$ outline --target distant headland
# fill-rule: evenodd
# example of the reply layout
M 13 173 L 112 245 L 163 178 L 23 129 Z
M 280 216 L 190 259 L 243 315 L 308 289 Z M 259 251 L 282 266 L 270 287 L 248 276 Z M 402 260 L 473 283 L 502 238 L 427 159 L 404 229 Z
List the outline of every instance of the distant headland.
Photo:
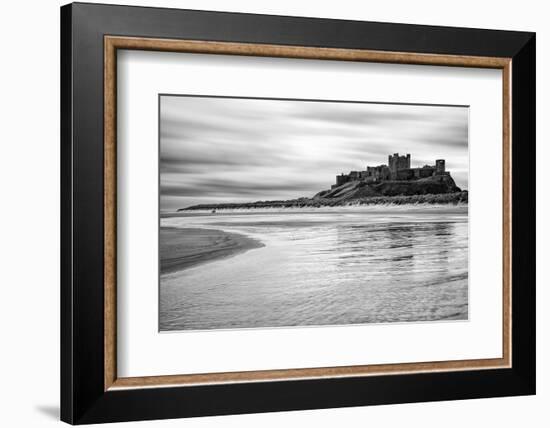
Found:
M 468 203 L 468 191 L 460 189 L 455 183 L 450 173 L 445 167 L 445 159 L 437 159 L 434 165 L 427 165 L 411 168 L 411 157 L 409 153 L 403 156 L 395 153 L 388 156 L 388 163 L 377 166 L 367 166 L 365 170 L 359 171 L 351 171 L 347 174 L 342 173 L 336 176 L 336 181 L 329 190 L 322 190 L 312 197 L 304 197 L 290 200 L 262 201 L 243 203 L 202 204 L 180 209 L 177 211 L 192 210 L 207 210 L 253 208 L 280 208 L 386 204 L 415 204 L 422 203 L 429 204 Z

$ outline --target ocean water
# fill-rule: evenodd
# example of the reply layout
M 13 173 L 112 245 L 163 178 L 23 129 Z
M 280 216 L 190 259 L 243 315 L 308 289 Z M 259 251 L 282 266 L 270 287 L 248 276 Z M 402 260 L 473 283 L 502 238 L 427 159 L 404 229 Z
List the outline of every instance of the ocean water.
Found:
M 190 213 L 161 220 L 161 226 L 216 229 L 247 235 L 263 242 L 265 246 L 230 257 L 161 276 L 160 287 L 160 331 L 255 328 L 453 320 L 468 320 L 468 220 L 467 207 L 372 207 L 368 206 L 325 209 L 254 210 L 211 213 Z

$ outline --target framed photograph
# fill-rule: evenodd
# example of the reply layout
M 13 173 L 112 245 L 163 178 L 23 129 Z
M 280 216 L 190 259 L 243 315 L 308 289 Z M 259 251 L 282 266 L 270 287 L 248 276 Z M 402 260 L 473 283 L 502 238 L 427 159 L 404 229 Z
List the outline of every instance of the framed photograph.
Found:
M 535 394 L 535 37 L 534 33 L 75 3 L 61 8 L 61 190 L 62 194 L 61 335 L 61 420 L 75 424 Z

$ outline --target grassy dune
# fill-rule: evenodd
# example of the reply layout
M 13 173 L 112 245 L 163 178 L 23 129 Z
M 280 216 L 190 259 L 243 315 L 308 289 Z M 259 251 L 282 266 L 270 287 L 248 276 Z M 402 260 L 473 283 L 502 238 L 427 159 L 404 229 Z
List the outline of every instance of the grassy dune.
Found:
M 208 210 L 254 208 L 287 208 L 310 207 L 340 206 L 355 205 L 369 205 L 392 204 L 398 205 L 411 204 L 463 204 L 468 202 L 468 192 L 465 191 L 451 193 L 385 196 L 350 197 L 346 195 L 335 198 L 325 198 L 321 196 L 317 196 L 313 198 L 302 198 L 290 200 L 272 201 L 261 201 L 246 203 L 201 204 L 181 209 L 177 211 L 196 210 Z

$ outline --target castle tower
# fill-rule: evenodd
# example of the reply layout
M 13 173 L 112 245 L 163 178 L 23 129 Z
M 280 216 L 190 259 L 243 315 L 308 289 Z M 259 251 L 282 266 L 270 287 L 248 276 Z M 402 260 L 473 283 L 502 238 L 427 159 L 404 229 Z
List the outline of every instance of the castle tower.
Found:
M 405 156 L 399 156 L 399 153 L 395 153 L 388 156 L 388 166 L 390 170 L 390 179 L 395 180 L 397 177 L 397 172 L 404 169 L 410 169 L 410 164 L 411 158 L 409 153 Z
M 436 161 L 435 170 L 435 174 L 438 175 L 443 175 L 445 172 L 445 160 L 443 159 L 439 159 L 437 160 Z

